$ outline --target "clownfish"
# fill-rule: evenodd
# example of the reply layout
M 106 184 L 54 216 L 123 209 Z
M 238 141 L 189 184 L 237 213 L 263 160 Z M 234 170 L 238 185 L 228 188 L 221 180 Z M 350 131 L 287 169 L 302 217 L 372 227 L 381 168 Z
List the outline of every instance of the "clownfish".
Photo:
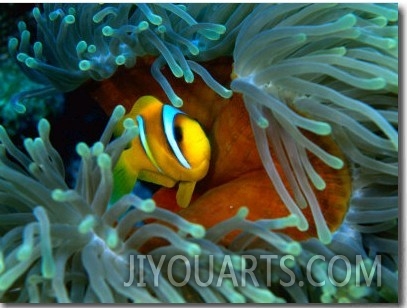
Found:
M 185 209 L 189 204 L 197 181 L 203 178 L 208 172 L 210 157 L 210 143 L 200 124 L 180 110 L 168 104 L 164 104 L 152 96 L 144 96 L 137 100 L 130 111 L 115 128 L 114 135 L 119 135 L 123 130 L 123 121 L 130 117 L 135 121 L 139 129 L 139 134 L 122 153 L 113 171 L 114 185 L 111 201 L 115 201 L 125 194 L 130 193 L 136 184 L 137 179 L 167 187 L 173 187 L 178 183 L 176 198 L 177 204 Z

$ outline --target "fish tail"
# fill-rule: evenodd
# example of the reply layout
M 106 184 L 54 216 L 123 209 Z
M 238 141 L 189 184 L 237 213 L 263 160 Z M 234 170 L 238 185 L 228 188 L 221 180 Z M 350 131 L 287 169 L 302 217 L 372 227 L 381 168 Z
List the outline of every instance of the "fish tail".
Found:
M 113 203 L 120 199 L 124 195 L 129 194 L 133 189 L 137 181 L 138 173 L 132 172 L 127 165 L 123 155 L 121 155 L 113 171 L 113 179 L 114 183 L 112 195 L 110 200 L 112 204 Z

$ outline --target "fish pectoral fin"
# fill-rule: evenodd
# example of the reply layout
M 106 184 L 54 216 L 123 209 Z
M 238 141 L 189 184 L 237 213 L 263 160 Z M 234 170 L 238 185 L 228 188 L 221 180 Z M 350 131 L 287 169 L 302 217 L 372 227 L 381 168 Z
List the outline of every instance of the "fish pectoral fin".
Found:
M 176 183 L 176 181 L 171 178 L 160 173 L 155 172 L 148 170 L 141 170 L 139 173 L 139 179 L 148 182 L 156 184 L 161 186 L 168 187 L 174 187 Z
M 192 196 L 196 183 L 197 182 L 179 182 L 179 185 L 178 190 L 176 196 L 177 203 L 180 207 L 185 208 L 189 206 Z

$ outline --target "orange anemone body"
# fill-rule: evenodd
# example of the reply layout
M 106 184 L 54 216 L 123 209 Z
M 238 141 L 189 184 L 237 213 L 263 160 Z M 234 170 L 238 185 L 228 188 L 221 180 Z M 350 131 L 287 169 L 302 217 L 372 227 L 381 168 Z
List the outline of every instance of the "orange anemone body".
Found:
M 181 79 L 174 78 L 166 67 L 163 71 L 176 93 L 183 99 L 184 105 L 180 108 L 193 118 L 197 119 L 205 129 L 211 144 L 211 158 L 209 170 L 205 178 L 197 184 L 190 206 L 184 209 L 177 207 L 175 197 L 177 188 L 161 188 L 154 196 L 157 205 L 172 210 L 192 222 L 200 224 L 208 228 L 235 215 L 238 209 L 243 206 L 249 209 L 248 220 L 286 217 L 289 212 L 275 189 L 264 168 L 257 150 L 248 114 L 244 106 L 242 96 L 236 93 L 229 99 L 222 98 L 208 87 L 199 76 L 195 76 L 194 82 L 188 85 Z M 134 69 L 121 71 L 108 80 L 90 86 L 91 93 L 109 115 L 116 104 L 123 104 L 128 110 L 141 95 L 152 95 L 167 103 L 168 99 L 158 83 L 151 77 L 149 70 L 153 59 L 145 58 L 139 61 Z M 351 190 L 351 175 L 347 163 L 341 170 L 336 170 L 326 165 L 311 153 L 308 153 L 311 162 L 317 172 L 326 182 L 326 187 L 323 191 L 314 190 L 323 214 L 331 231 L 336 230 L 340 225 L 347 211 Z M 204 65 L 214 78 L 227 87 L 230 82 L 232 63 L 231 58 L 221 58 Z M 297 240 L 304 240 L 311 237 L 317 237 L 313 216 L 309 206 L 302 210 L 309 223 L 309 230 L 301 231 L 295 228 L 287 228 L 282 231 Z M 303 132 L 310 139 L 328 152 L 340 158 L 346 160 L 331 136 L 318 136 L 308 132 Z M 277 159 L 274 159 L 283 182 L 287 182 Z M 238 232 L 233 232 L 223 240 L 223 244 L 228 244 Z

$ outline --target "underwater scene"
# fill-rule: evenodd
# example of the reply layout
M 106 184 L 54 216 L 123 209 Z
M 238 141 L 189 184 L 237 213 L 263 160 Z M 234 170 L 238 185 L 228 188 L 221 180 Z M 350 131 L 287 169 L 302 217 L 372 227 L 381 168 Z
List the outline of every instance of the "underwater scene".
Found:
M 0 303 L 398 303 L 398 215 L 398 5 L 386 3 L 182 3 L 85 3 L 0 3 Z

